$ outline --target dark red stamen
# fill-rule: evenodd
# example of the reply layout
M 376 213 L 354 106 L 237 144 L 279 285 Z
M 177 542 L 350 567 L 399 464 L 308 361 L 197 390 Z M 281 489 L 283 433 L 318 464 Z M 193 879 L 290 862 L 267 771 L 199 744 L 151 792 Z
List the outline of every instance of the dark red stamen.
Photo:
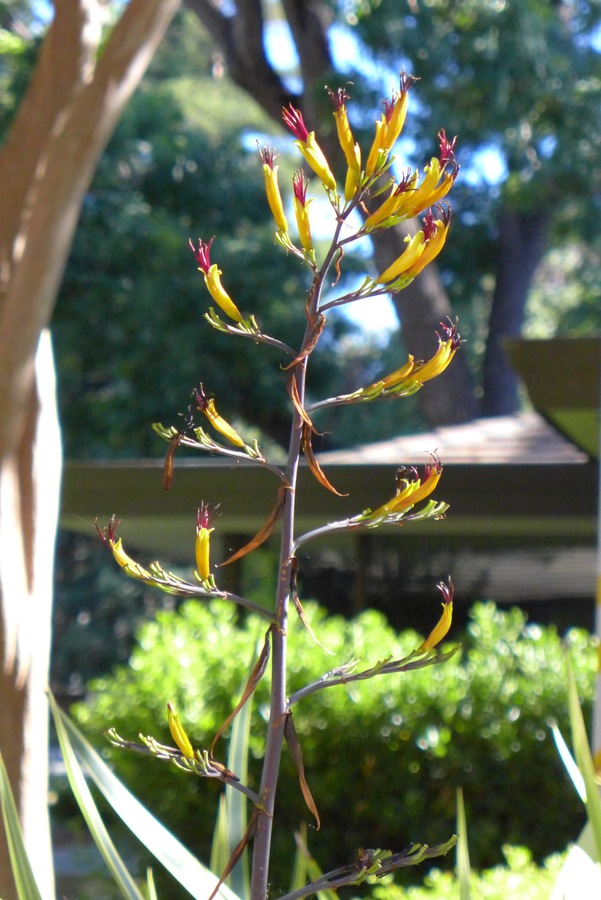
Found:
M 208 399 L 205 392 L 204 387 L 202 383 L 200 383 L 199 388 L 193 390 L 193 395 L 196 401 L 197 409 L 204 412 L 206 410 L 208 403 Z
M 208 529 L 210 524 L 210 518 L 211 518 L 208 504 L 201 500 L 197 513 L 197 529 L 199 530 L 202 528 Z
M 340 111 L 345 105 L 345 101 L 350 99 L 350 97 L 342 86 L 334 91 L 326 86 L 325 88 L 331 99 L 336 111 Z
M 290 104 L 288 108 L 284 108 L 282 114 L 283 120 L 285 124 L 292 132 L 296 138 L 304 142 L 306 142 L 309 133 L 303 119 L 302 113 Z
M 458 332 L 458 320 L 457 318 L 454 323 L 449 317 L 448 324 L 441 322 L 440 325 L 442 329 L 443 336 L 437 333 L 439 341 L 444 342 L 451 341 L 451 350 L 456 350 L 460 348 L 462 341 L 459 333 Z
M 454 150 L 457 139 L 456 135 L 451 142 L 448 140 L 444 129 L 441 129 L 438 134 L 440 149 L 440 162 L 443 167 L 449 164 L 458 168 L 455 158 Z
M 274 149 L 267 144 L 263 149 L 259 149 L 259 154 L 261 159 L 264 164 L 268 165 L 271 170 L 273 170 L 277 154 Z M 258 141 L 257 144 L 258 147 Z
M 306 204 L 306 194 L 308 182 L 302 170 L 299 170 L 294 173 L 292 182 L 294 195 L 301 203 L 304 207 Z
M 453 601 L 454 597 L 454 586 L 450 575 L 447 582 L 441 582 L 437 584 L 437 589 L 442 593 L 445 605 L 449 605 Z
M 204 243 L 199 237 L 197 249 L 191 239 L 189 239 L 189 245 L 203 273 L 208 274 L 211 265 L 210 258 L 210 250 L 214 237 L 208 243 Z

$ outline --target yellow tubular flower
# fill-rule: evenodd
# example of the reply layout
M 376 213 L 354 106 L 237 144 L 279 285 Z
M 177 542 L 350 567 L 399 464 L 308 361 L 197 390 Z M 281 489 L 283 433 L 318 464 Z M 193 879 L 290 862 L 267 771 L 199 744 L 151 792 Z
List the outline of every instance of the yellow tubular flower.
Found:
M 339 142 L 344 154 L 348 167 L 353 170 L 358 174 L 360 170 L 360 152 L 359 147 L 354 138 L 349 124 L 345 101 L 349 99 L 349 94 L 348 96 L 342 87 L 335 92 L 326 87 L 335 108 L 334 115 Z
M 97 532 L 102 540 L 111 551 L 115 560 L 128 576 L 144 581 L 153 582 L 154 580 L 152 574 L 127 554 L 123 548 L 121 538 L 116 539 L 116 530 L 121 521 L 113 516 L 108 525 L 102 532 L 96 524 Z
M 444 599 L 442 604 L 443 610 L 439 621 L 423 643 L 419 647 L 416 652 L 421 653 L 433 649 L 447 634 L 450 628 L 452 621 L 454 589 L 450 576 L 447 583 L 442 582 L 437 585 L 442 594 Z
M 442 472 L 442 467 L 439 460 L 436 456 L 432 456 L 432 460 L 424 469 L 424 476 L 420 479 L 414 467 L 398 469 L 397 478 L 397 492 L 392 499 L 370 513 L 369 519 L 377 519 L 387 515 L 401 513 L 411 508 L 418 502 L 429 496 L 435 489 L 440 479 Z
M 414 488 L 405 495 L 406 491 L 402 491 L 390 504 L 390 512 L 400 512 L 422 500 L 427 498 L 435 489 L 442 475 L 442 467 L 438 459 L 434 458 L 433 464 L 426 466 L 424 476 Z
M 377 210 L 376 210 L 366 219 L 365 228 L 370 230 L 385 221 L 392 216 L 398 217 L 403 215 L 398 211 L 402 206 L 405 197 L 411 194 L 414 190 L 415 184 L 417 180 L 417 173 L 412 173 L 408 170 L 399 184 L 393 184 L 389 195 Z
M 199 265 L 199 269 L 203 274 L 207 289 L 217 304 L 227 316 L 238 323 L 243 323 L 243 317 L 221 284 L 221 273 L 216 264 L 210 264 L 210 251 L 212 239 L 208 244 L 199 239 L 197 249 L 191 240 L 189 241 L 190 247 Z
M 211 424 L 218 432 L 235 446 L 240 447 L 245 447 L 244 441 L 231 425 L 217 412 L 215 405 L 214 399 L 210 399 L 206 396 L 202 383 L 198 389 L 194 389 L 194 396 L 196 400 L 198 410 L 204 413 Z
M 391 99 L 384 100 L 385 112 L 380 121 L 376 122 L 376 132 L 366 165 L 366 176 L 373 173 L 382 157 L 386 158 L 400 134 L 406 117 L 408 101 L 408 91 L 416 79 L 407 73 L 401 72 L 399 93 L 393 92 Z
M 122 569 L 130 576 L 145 579 L 152 577 L 150 573 L 129 556 L 124 550 L 122 546 L 122 539 L 120 538 L 116 541 L 109 541 L 109 545 L 113 553 L 114 558 Z
M 380 284 L 386 284 L 394 281 L 403 274 L 407 272 L 418 263 L 425 249 L 425 240 L 424 231 L 419 231 L 414 236 L 407 240 L 407 247 L 398 259 L 381 274 L 377 277 L 376 282 Z
M 201 582 L 207 581 L 210 576 L 210 535 L 215 529 L 210 527 L 210 516 L 208 507 L 204 502 L 198 507 L 195 549 L 195 556 L 198 576 Z
M 438 337 L 439 345 L 436 352 L 432 358 L 424 363 L 417 363 L 411 377 L 422 383 L 431 380 L 443 372 L 448 366 L 460 345 L 461 341 L 460 337 L 457 331 L 457 323 L 447 326 L 441 323 L 445 333 L 446 339 L 442 340 L 440 336 Z
M 313 246 L 308 209 L 310 201 L 307 201 L 306 195 L 307 183 L 302 171 L 296 171 L 293 177 L 293 189 L 294 193 L 293 202 L 300 240 L 303 247 L 306 251 L 312 250 Z
M 336 181 L 330 169 L 326 158 L 315 138 L 315 133 L 307 131 L 301 112 L 290 104 L 288 108 L 283 110 L 283 120 L 297 139 L 295 143 L 310 167 L 315 173 L 326 188 L 332 191 L 336 191 Z
M 409 355 L 407 361 L 404 366 L 398 369 L 381 379 L 381 384 L 387 389 L 398 385 L 407 379 L 411 374 L 415 364 L 413 355 Z
M 345 182 L 344 196 L 347 202 L 353 198 L 357 190 L 359 184 L 361 165 L 361 153 L 359 145 L 355 143 L 355 165 L 348 167 Z
M 347 114 L 346 107 L 343 105 L 334 113 L 339 141 L 348 165 L 351 169 L 356 166 L 356 161 L 355 148 L 357 145 L 352 134 Z
M 384 145 L 384 141 L 386 134 L 386 120 L 384 114 L 380 120 L 375 123 L 375 135 L 367 160 L 364 173 L 368 176 L 372 174 L 383 154 L 388 155 Z
M 425 177 L 413 194 L 406 194 L 396 213 L 408 217 L 416 215 L 428 207 L 434 206 L 448 194 L 459 172 L 459 167 L 456 162 L 454 152 L 456 137 L 451 142 L 447 139 L 445 131 L 441 130 L 438 135 L 440 146 L 440 157 L 431 159 L 429 166 L 424 167 Z
M 443 209 L 441 205 L 439 208 L 441 218 L 435 220 L 433 215 L 430 211 L 424 218 L 424 229 L 425 243 L 423 251 L 413 264 L 404 270 L 406 274 L 412 277 L 416 276 L 441 252 L 447 237 L 451 216 L 449 207 Z
M 295 197 L 293 201 L 300 240 L 303 247 L 307 251 L 311 250 L 313 246 L 308 213 L 308 204 L 304 205 Z
M 212 297 L 225 314 L 234 321 L 238 323 L 243 322 L 243 318 L 238 309 L 222 286 L 220 277 L 222 273 L 215 263 L 204 276 L 205 283 Z
M 399 94 L 393 93 L 392 103 L 390 107 L 387 107 L 387 120 L 386 133 L 384 137 L 384 145 L 390 150 L 401 133 L 406 118 L 408 103 L 408 89 L 402 90 Z
M 177 714 L 169 702 L 167 705 L 169 729 L 174 741 L 185 758 L 193 760 L 195 756 L 193 747 L 181 723 Z
M 319 178 L 326 188 L 336 191 L 336 181 L 330 169 L 325 156 L 323 152 L 316 141 L 314 132 L 310 132 L 305 142 L 299 140 L 294 142 L 311 168 Z
M 277 176 L 278 166 L 274 165 L 275 157 L 274 151 L 270 147 L 265 147 L 260 153 L 263 164 L 265 187 L 268 203 L 274 219 L 278 228 L 282 233 L 286 234 L 288 230 L 288 224 L 285 215 Z

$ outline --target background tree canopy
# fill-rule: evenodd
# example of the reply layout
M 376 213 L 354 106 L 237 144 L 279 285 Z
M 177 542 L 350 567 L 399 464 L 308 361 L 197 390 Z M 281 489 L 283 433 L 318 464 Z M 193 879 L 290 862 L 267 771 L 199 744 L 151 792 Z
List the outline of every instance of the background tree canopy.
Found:
M 462 173 L 454 192 L 455 225 L 441 261 L 440 282 L 409 288 L 396 299 L 408 351 L 427 356 L 434 346 L 436 322 L 448 311 L 460 316 L 473 385 L 444 374 L 435 408 L 426 387 L 420 413 L 414 402 L 340 413 L 324 422 L 329 446 L 391 436 L 475 412 L 474 390 L 485 413 L 506 413 L 517 408 L 516 384 L 504 361 L 500 340 L 525 326 L 530 334 L 576 333 L 599 326 L 599 174 L 592 161 L 600 140 L 599 7 L 586 4 L 508 3 L 413 3 L 267 4 L 264 19 L 256 2 L 239 3 L 227 19 L 209 3 L 193 2 L 176 20 L 105 154 L 87 198 L 53 322 L 60 376 L 61 405 L 68 455 L 124 455 L 162 452 L 147 423 L 184 413 L 193 384 L 202 379 L 212 391 L 218 384 L 226 414 L 241 416 L 277 441 L 286 440 L 286 408 L 280 399 L 277 354 L 265 371 L 265 356 L 252 345 L 210 332 L 201 317 L 207 297 L 186 245 L 188 237 L 217 235 L 214 252 L 235 301 L 286 341 L 298 326 L 306 280 L 299 267 L 272 246 L 273 226 L 264 198 L 255 140 L 274 142 L 283 153 L 279 162 L 287 175 L 297 163 L 276 123 L 282 103 L 290 98 L 313 113 L 326 142 L 332 139 L 331 109 L 322 85 L 353 80 L 351 112 L 358 135 L 368 131 L 401 66 L 420 76 L 397 163 L 420 165 L 434 153 L 438 127 L 458 136 Z M 363 344 L 340 317 L 320 355 L 319 394 L 355 386 L 400 360 L 399 333 L 394 333 L 387 348 L 382 340 Z M 262 56 L 260 78 L 235 40 L 243 25 L 248 55 L 251 29 L 264 48 L 289 35 L 289 49 Z M 258 103 L 250 104 L 227 77 L 228 72 Z
M 253 427 L 283 444 L 288 436 L 288 409 L 278 353 L 214 332 L 201 317 L 211 304 L 187 244 L 189 236 L 216 237 L 212 255 L 224 272 L 224 283 L 243 311 L 256 313 L 263 328 L 291 344 L 302 330 L 307 275 L 296 262 L 274 247 L 272 218 L 266 203 L 257 143 L 270 139 L 274 124 L 220 75 L 219 66 L 199 24 L 188 15 L 175 21 L 172 40 L 163 44 L 144 83 L 130 104 L 100 164 L 86 199 L 53 321 L 59 376 L 60 403 L 68 457 L 163 453 L 163 445 L 149 427 L 154 420 L 177 422 L 177 413 L 186 411 L 192 389 L 201 379 L 209 392 L 219 391 L 219 405 L 228 419 L 244 418 L 246 433 Z M 341 316 L 333 317 L 313 374 L 321 396 L 359 385 L 382 352 L 380 348 L 352 340 L 353 328 Z M 379 415 L 384 437 L 397 433 L 410 418 L 406 407 Z M 347 417 L 346 440 L 364 440 L 363 413 Z M 278 135 L 285 154 L 277 161 L 289 177 L 294 163 L 289 141 Z

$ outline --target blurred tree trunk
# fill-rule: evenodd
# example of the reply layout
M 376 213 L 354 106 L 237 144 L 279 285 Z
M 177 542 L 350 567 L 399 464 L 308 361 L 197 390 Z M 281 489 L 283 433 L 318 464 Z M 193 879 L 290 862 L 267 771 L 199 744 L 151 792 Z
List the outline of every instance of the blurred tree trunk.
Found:
M 100 53 L 105 3 L 100 0 L 55 0 L 55 15 L 44 40 L 33 76 L 0 155 L 3 213 L 0 222 L 0 529 L 0 744 L 22 820 L 29 853 L 43 896 L 54 896 L 47 809 L 47 707 L 44 692 L 49 661 L 52 564 L 60 484 L 60 443 L 53 383 L 53 366 L 48 337 L 41 337 L 51 315 L 84 196 L 100 156 L 115 127 L 124 106 L 138 84 L 179 4 L 179 0 L 129 0 Z M 5 900 L 17 900 L 4 835 L 0 833 L 0 896 Z
M 500 216 L 496 278 L 483 366 L 483 414 L 489 416 L 509 415 L 519 409 L 519 380 L 506 355 L 503 345 L 506 338 L 519 336 L 523 325 L 527 296 L 536 269 L 542 258 L 546 245 L 546 234 L 550 219 L 549 206 L 535 212 L 516 211 L 505 208 Z
M 230 78 L 244 90 L 280 125 L 282 107 L 291 102 L 302 110 L 308 123 L 319 123 L 319 141 L 329 159 L 342 159 L 331 114 L 332 107 L 323 90 L 325 84 L 335 74 L 327 34 L 332 15 L 324 3 L 313 0 L 282 0 L 282 6 L 298 53 L 303 90 L 302 95 L 295 95 L 287 89 L 265 55 L 263 18 L 260 0 L 237 0 L 235 15 L 225 15 L 209 0 L 186 0 L 186 5 L 193 10 L 222 49 Z M 392 298 L 402 325 L 403 339 L 408 352 L 425 359 L 434 352 L 440 322 L 453 315 L 449 300 L 434 265 L 430 265 L 410 287 Z M 478 408 L 465 357 L 458 353 L 450 367 L 434 386 L 425 386 L 418 396 L 425 416 L 432 425 L 454 424 L 477 417 Z M 404 251 L 408 224 L 399 227 L 375 232 L 372 237 L 376 267 L 381 272 Z

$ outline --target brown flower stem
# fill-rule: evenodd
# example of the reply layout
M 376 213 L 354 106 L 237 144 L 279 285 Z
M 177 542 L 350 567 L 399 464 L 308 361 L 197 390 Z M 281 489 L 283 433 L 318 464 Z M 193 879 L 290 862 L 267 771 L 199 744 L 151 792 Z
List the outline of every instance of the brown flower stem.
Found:
M 282 527 L 279 573 L 275 605 L 277 624 L 272 633 L 272 670 L 270 713 L 260 792 L 261 804 L 257 817 L 253 853 L 251 884 L 251 900 L 265 900 L 268 893 L 268 877 L 274 807 L 286 718 L 288 710 L 286 680 L 287 623 L 291 584 L 294 537 L 295 497 L 302 434 L 302 419 L 299 412 L 295 410 L 292 424 L 286 478 L 291 487 L 286 493 L 281 519 Z M 306 357 L 296 365 L 294 375 L 296 379 L 298 392 L 302 402 L 304 395 L 307 361 Z M 309 338 L 309 327 L 304 340 Z

